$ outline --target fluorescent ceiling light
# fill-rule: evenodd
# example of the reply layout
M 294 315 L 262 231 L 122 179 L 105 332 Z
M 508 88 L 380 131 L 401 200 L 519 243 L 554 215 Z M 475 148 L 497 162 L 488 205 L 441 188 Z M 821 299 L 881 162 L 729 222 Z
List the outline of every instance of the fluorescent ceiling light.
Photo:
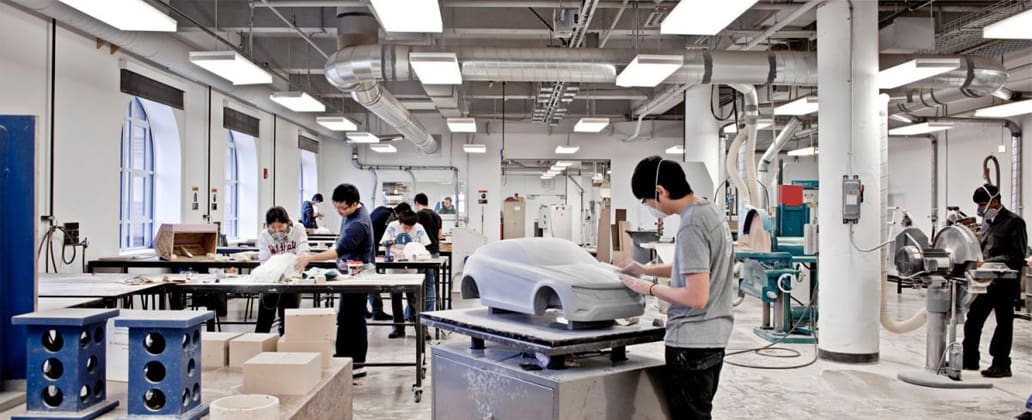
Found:
M 194 64 L 236 85 L 272 84 L 272 75 L 268 72 L 234 51 L 191 51 L 188 59 Z
M 953 128 L 953 123 L 929 122 L 893 128 L 888 131 L 889 135 L 904 136 L 922 134 L 947 130 Z
M 437 0 L 369 0 L 385 32 L 409 32 L 432 33 L 441 33 L 443 27 L 439 4 Z
M 351 142 L 356 143 L 379 143 L 380 141 L 379 137 L 368 132 L 352 132 L 345 135 Z
M 140 31 L 173 32 L 177 31 L 177 21 L 142 0 L 59 0 L 63 3 L 122 31 Z
M 903 114 L 894 114 L 887 117 L 896 121 L 903 122 L 908 124 L 912 124 L 914 121 L 913 119 Z
M 1002 104 L 976 110 L 974 115 L 977 117 L 1002 118 L 1032 113 L 1032 99 L 1024 100 Z
M 464 144 L 463 149 L 465 153 L 470 153 L 481 154 L 486 153 L 486 144 Z
M 271 100 L 295 112 L 326 112 L 326 106 L 316 99 L 304 92 L 275 92 L 270 95 Z
M 813 156 L 819 154 L 818 148 L 812 146 L 811 147 L 807 147 L 794 150 L 787 152 L 788 156 L 804 157 L 809 156 Z
M 757 130 L 771 127 L 774 123 L 774 119 L 757 119 Z M 738 126 L 732 124 L 724 127 L 723 132 L 726 134 L 738 133 Z
M 960 66 L 960 60 L 957 58 L 917 58 L 887 69 L 881 70 L 878 75 L 879 89 L 890 89 L 905 85 L 956 69 Z
M 428 100 L 399 100 L 402 106 L 409 110 L 436 110 L 436 105 L 432 101 Z
M 676 145 L 666 149 L 665 152 L 667 154 L 683 154 L 684 152 L 684 146 L 680 145 Z
M 474 118 L 447 118 L 447 123 L 449 130 L 454 133 L 475 133 L 477 129 L 476 123 Z
M 758 0 L 681 0 L 661 23 L 661 34 L 702 35 L 716 35 L 756 3 Z
M 573 154 L 579 151 L 580 146 L 566 145 L 558 145 L 555 149 L 555 154 Z
M 609 118 L 581 118 L 576 124 L 574 128 L 574 132 L 578 132 L 597 133 L 603 130 L 610 122 Z
M 357 125 L 353 122 L 345 117 L 341 116 L 322 116 L 316 118 L 316 122 L 330 130 L 335 131 L 353 131 L 357 130 Z
M 683 56 L 679 55 L 662 55 L 640 54 L 633 59 L 620 73 L 616 79 L 616 85 L 623 87 L 654 87 L 660 84 L 683 65 Z
M 806 96 L 779 106 L 775 107 L 774 111 L 774 115 L 786 115 L 799 116 L 811 114 L 818 111 L 818 98 L 815 96 Z
M 437 85 L 458 85 L 462 84 L 462 76 L 458 65 L 456 53 L 416 52 L 409 53 L 409 62 L 422 84 Z
M 562 168 L 566 168 L 571 166 L 575 163 L 571 161 L 557 161 L 554 166 L 557 167 Z
M 393 153 L 398 152 L 394 145 L 388 144 L 372 144 L 368 147 L 375 152 L 380 153 Z
M 1032 39 L 1032 8 L 1021 13 L 1014 15 L 995 23 L 988 25 L 983 28 L 983 38 L 1002 39 Z

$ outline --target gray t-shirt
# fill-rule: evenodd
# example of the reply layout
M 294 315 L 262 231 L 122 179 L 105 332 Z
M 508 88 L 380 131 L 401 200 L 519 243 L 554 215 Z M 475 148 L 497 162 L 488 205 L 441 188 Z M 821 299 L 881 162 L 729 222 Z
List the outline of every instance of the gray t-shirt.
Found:
M 732 281 L 733 245 L 730 231 L 716 207 L 711 202 L 700 200 L 686 207 L 680 214 L 681 219 L 676 238 L 676 250 L 672 267 L 671 287 L 685 287 L 684 274 L 709 273 L 709 296 L 707 305 L 703 308 L 695 308 L 673 305 L 669 308 L 665 342 L 668 346 L 683 348 L 726 348 L 733 324 Z

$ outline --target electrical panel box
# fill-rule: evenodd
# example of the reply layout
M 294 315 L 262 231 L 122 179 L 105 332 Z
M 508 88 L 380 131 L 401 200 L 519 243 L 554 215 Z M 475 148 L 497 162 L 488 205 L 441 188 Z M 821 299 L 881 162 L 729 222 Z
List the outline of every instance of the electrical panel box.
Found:
M 69 222 L 63 224 L 64 234 L 64 245 L 77 245 L 80 243 L 79 239 L 79 235 L 80 231 L 78 222 Z
M 842 215 L 844 224 L 853 223 L 858 223 L 861 215 L 861 204 L 863 200 L 863 187 L 858 175 L 853 175 L 851 179 L 848 175 L 844 175 L 842 187 L 843 200 Z

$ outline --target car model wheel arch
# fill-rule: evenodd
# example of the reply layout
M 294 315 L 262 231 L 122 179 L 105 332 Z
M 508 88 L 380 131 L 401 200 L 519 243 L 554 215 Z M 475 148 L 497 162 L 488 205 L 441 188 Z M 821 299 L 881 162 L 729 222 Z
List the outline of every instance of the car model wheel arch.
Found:
M 461 285 L 461 295 L 463 299 L 472 299 L 480 297 L 479 289 L 473 277 L 469 276 L 464 276 Z
M 550 286 L 541 286 L 534 292 L 533 305 L 534 311 L 536 315 L 543 315 L 547 309 L 553 308 L 562 309 L 563 307 L 559 294 Z

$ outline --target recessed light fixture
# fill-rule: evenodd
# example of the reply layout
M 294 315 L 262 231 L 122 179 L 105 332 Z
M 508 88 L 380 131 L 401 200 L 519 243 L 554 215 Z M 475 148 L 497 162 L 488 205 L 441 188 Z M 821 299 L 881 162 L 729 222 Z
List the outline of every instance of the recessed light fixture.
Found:
M 580 146 L 564 145 L 558 145 L 555 149 L 555 154 L 573 154 L 580 150 Z
M 574 132 L 580 132 L 597 133 L 603 130 L 610 122 L 609 118 L 581 118 L 576 124 L 574 128 Z
M 661 24 L 661 34 L 700 35 L 716 35 L 755 4 L 758 0 L 681 0 L 670 12 Z
M 684 154 L 684 146 L 682 145 L 677 145 L 666 149 L 665 152 L 667 154 L 677 155 Z
M 617 86 L 626 87 L 654 87 L 660 84 L 683 65 L 683 55 L 664 55 L 640 54 L 633 59 L 620 73 L 617 77 L 615 82 Z
M 391 144 L 383 143 L 385 144 L 370 144 L 369 148 L 373 151 L 379 153 L 394 153 L 398 151 L 395 146 Z
M 120 30 L 127 31 L 175 32 L 177 28 L 177 21 L 149 4 L 142 0 L 59 0 L 63 3 Z
M 786 115 L 799 116 L 811 114 L 818 111 L 818 98 L 815 96 L 808 96 L 797 99 L 774 108 L 774 115 Z
M 326 112 L 326 106 L 318 100 L 304 92 L 275 92 L 270 95 L 271 100 L 295 112 Z
M 422 84 L 435 85 L 458 85 L 462 84 L 462 76 L 458 65 L 456 53 L 440 52 L 413 52 L 409 54 L 409 62 Z
M 774 119 L 758 119 L 756 124 L 757 130 L 771 127 L 774 123 Z M 726 134 L 738 133 L 738 128 L 735 124 L 731 124 L 723 128 L 723 132 Z
M 807 147 L 794 150 L 787 152 L 788 156 L 799 157 L 813 156 L 819 154 L 819 150 L 815 147 L 811 146 L 812 147 Z
M 369 0 L 385 32 L 441 33 L 443 26 L 439 3 L 435 0 Z
M 351 132 L 346 134 L 346 137 L 353 143 L 380 143 L 380 138 L 372 133 L 366 132 Z
M 924 123 L 916 124 L 894 128 L 889 130 L 888 135 L 904 136 L 921 134 L 925 134 L 933 132 L 948 130 L 954 127 L 952 123 L 936 122 L 928 122 Z
M 486 153 L 486 144 L 464 144 L 463 149 L 465 153 L 481 154 Z
M 321 116 L 316 118 L 316 122 L 326 128 L 333 131 L 353 131 L 357 130 L 357 125 L 346 117 L 340 116 Z
M 194 64 L 236 85 L 272 84 L 272 75 L 235 51 L 191 51 L 188 59 Z
M 575 163 L 571 161 L 557 161 L 554 166 L 557 167 L 562 168 L 566 168 L 571 166 Z
M 477 129 L 475 118 L 448 118 L 446 121 L 450 131 L 454 133 L 475 133 Z
M 988 25 L 983 28 L 983 38 L 998 39 L 1032 39 L 1032 9 L 1029 9 L 995 23 Z
M 956 69 L 960 66 L 960 60 L 957 58 L 917 58 L 889 68 L 880 71 L 878 75 L 878 83 L 880 89 L 891 89 L 925 79 L 943 73 Z
M 976 110 L 975 115 L 976 117 L 999 118 L 1003 118 L 1032 113 L 1032 99 L 1024 100 L 1002 104 Z

